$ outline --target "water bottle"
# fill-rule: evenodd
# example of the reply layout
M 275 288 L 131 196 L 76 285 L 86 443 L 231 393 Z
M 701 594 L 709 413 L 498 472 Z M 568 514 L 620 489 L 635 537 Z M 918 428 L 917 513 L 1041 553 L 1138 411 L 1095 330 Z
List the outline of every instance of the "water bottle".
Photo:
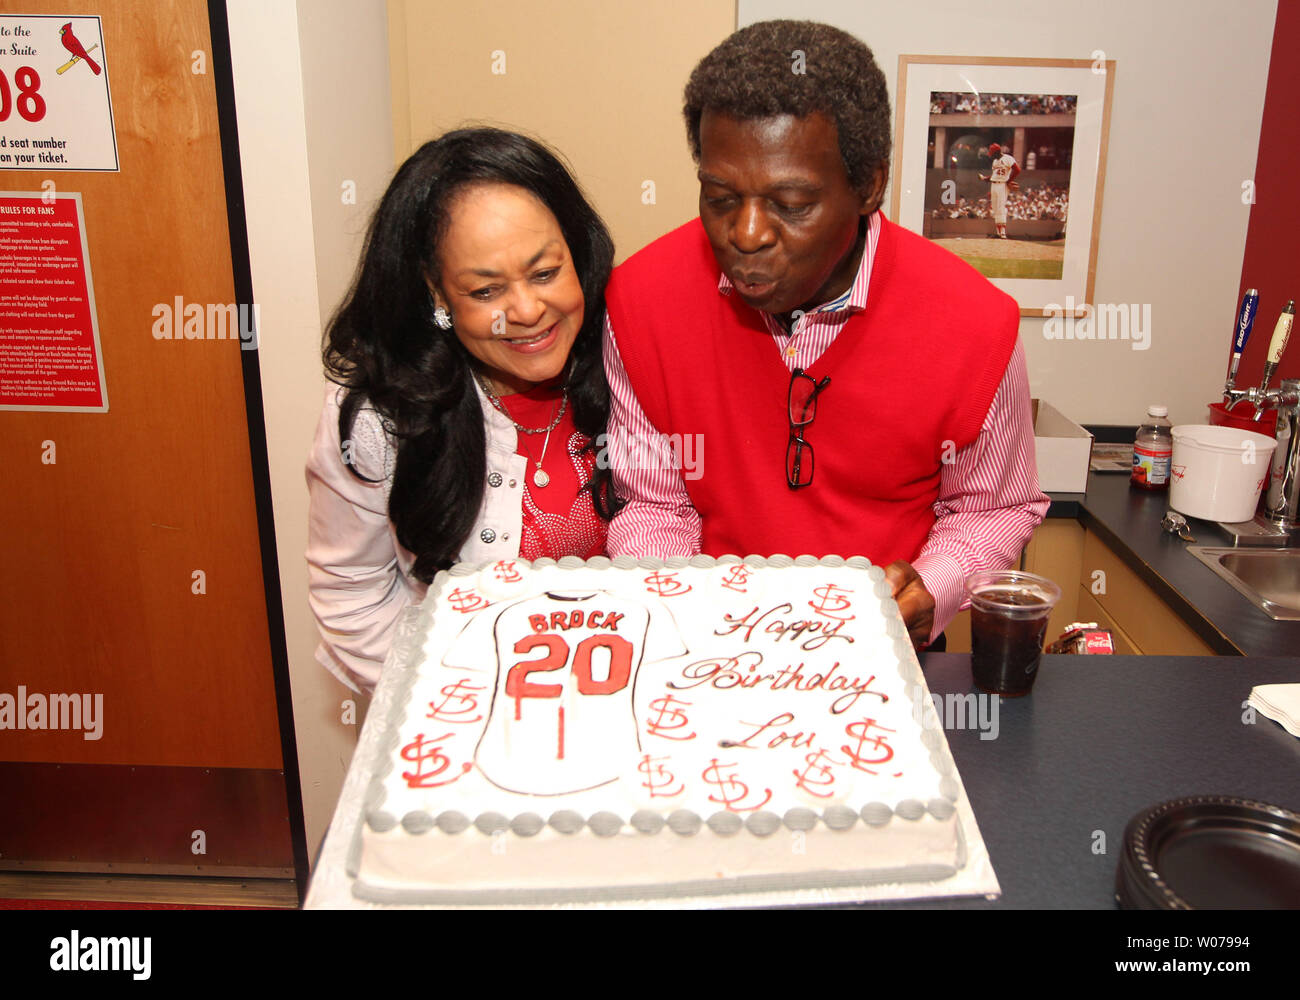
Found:
M 1173 441 L 1167 407 L 1152 405 L 1147 408 L 1147 419 L 1139 428 L 1134 445 L 1131 484 L 1135 487 L 1151 491 L 1163 491 L 1169 488 Z

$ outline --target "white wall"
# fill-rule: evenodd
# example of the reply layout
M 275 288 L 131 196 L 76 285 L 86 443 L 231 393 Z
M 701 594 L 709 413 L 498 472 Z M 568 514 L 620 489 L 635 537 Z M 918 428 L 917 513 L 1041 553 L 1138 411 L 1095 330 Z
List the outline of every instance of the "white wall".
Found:
M 1276 0 L 1005 0 L 995 5 L 972 4 L 967 0 L 927 0 L 915 4 L 853 0 L 739 0 L 739 25 L 775 18 L 819 20 L 845 29 L 869 44 L 896 95 L 899 54 L 1073 58 L 1092 58 L 1095 49 L 1117 61 L 1094 300 L 1103 303 L 1151 303 L 1151 347 L 1139 353 L 1126 342 L 1048 341 L 1043 336 L 1043 320 L 1025 317 L 1021 323 L 1032 390 L 1081 423 L 1137 423 L 1148 403 L 1167 403 L 1173 422 L 1205 423 L 1205 404 L 1220 397 L 1234 319 L 1250 207 L 1241 201 L 1242 185 L 1254 172 L 1276 7 Z M 1260 328 L 1269 333 L 1276 316 L 1260 316 Z
M 360 255 L 367 225 L 395 170 L 390 90 L 387 0 L 299 0 L 299 27 L 314 238 L 321 319 L 329 320 L 350 286 Z
M 681 111 L 682 90 L 692 68 L 706 53 L 735 30 L 735 0 L 656 0 L 652 4 L 583 0 L 548 4 L 527 0 L 495 0 L 490 4 L 456 4 L 433 0 L 390 0 L 395 130 L 403 159 L 423 141 L 467 122 L 490 123 L 536 135 L 554 147 L 569 164 L 614 238 L 617 262 L 697 214 L 699 185 L 686 143 Z M 492 53 L 500 53 L 502 63 L 494 69 Z
M 348 287 L 366 222 L 393 171 L 386 9 L 381 0 L 232 0 L 228 5 L 242 167 L 255 301 L 261 306 L 260 357 L 277 544 L 309 853 L 313 855 L 329 822 L 357 739 L 357 725 L 344 723 L 344 702 L 354 696 L 313 660 L 318 635 L 307 602 L 305 546 L 308 503 L 303 468 L 320 411 L 323 381 L 320 351 L 322 326 Z M 344 203 L 344 183 L 355 182 L 356 204 Z

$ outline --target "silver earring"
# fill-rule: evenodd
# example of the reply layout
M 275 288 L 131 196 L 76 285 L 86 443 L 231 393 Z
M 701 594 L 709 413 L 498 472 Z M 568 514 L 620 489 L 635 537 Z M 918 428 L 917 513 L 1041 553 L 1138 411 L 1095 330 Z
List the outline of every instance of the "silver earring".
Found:
M 445 331 L 450 330 L 453 324 L 451 318 L 446 309 L 441 306 L 437 306 L 434 310 L 433 315 L 433 321 L 437 327 Z

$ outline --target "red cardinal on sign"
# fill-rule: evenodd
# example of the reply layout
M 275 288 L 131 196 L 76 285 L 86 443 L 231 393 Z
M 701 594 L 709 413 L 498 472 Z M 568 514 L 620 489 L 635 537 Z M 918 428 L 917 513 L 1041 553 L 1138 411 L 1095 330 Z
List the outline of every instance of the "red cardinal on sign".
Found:
M 101 68 L 87 53 L 82 44 L 76 37 L 72 30 L 71 21 L 60 28 L 61 42 L 66 49 L 75 56 L 85 61 L 92 71 L 98 76 L 101 72 Z

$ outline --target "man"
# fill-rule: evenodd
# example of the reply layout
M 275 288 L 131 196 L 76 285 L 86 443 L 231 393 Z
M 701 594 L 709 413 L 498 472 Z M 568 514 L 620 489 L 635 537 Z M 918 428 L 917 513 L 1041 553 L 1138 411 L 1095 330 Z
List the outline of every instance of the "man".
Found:
M 989 145 L 989 155 L 992 161 L 990 175 L 979 174 L 981 180 L 990 182 L 990 194 L 991 208 L 998 238 L 1006 240 L 1007 207 L 1008 189 L 1014 190 L 1019 187 L 1015 180 L 1021 169 L 1015 159 L 1009 153 L 1005 153 L 997 142 Z
M 962 602 L 964 578 L 977 569 L 1011 564 L 1045 511 L 1048 499 L 1038 490 L 1017 304 L 956 257 L 885 221 L 879 209 L 888 176 L 890 113 L 885 80 L 865 45 L 835 28 L 807 22 L 776 21 L 752 25 L 726 40 L 697 65 L 686 88 L 685 120 L 700 179 L 700 217 L 657 240 L 617 268 L 607 291 L 606 367 L 611 389 L 610 449 L 615 487 L 628 502 L 610 526 L 610 553 L 658 556 L 708 554 L 865 555 L 885 569 L 913 641 L 921 646 L 937 637 Z M 694 443 L 695 466 L 627 460 L 648 453 L 647 440 L 680 456 Z

